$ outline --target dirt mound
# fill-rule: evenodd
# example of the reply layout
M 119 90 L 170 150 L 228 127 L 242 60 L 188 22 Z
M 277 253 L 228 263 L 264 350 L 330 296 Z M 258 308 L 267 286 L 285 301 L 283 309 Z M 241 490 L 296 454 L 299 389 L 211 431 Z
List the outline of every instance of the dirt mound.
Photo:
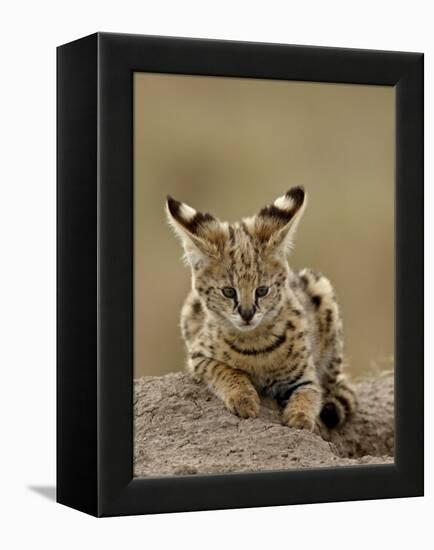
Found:
M 258 418 L 243 420 L 227 411 L 220 400 L 213 396 L 203 384 L 195 383 L 187 373 L 178 373 L 157 377 L 141 377 L 134 382 L 135 439 L 134 476 L 199 474 L 288 469 L 392 463 L 394 448 L 393 397 L 393 376 L 386 376 L 362 382 L 356 386 L 359 403 L 359 412 L 341 430 L 322 431 L 322 436 L 289 428 L 280 424 L 277 405 L 269 400 L 263 400 Z

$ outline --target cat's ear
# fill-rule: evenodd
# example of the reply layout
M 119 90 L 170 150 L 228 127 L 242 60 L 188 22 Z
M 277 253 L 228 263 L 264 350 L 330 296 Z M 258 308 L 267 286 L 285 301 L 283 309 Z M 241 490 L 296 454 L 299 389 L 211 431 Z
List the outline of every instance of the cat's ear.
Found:
M 166 210 L 168 221 L 181 241 L 185 251 L 185 256 L 189 263 L 194 265 L 199 261 L 205 260 L 211 258 L 218 259 L 224 244 L 225 234 L 223 227 L 219 220 L 207 213 L 202 213 L 168 195 L 166 205 Z
M 307 204 L 307 194 L 302 187 L 292 187 L 286 194 L 279 197 L 270 205 L 263 208 L 253 219 L 253 231 L 256 238 L 269 249 L 283 248 L 285 253 L 289 253 L 292 248 L 297 227 L 301 219 Z

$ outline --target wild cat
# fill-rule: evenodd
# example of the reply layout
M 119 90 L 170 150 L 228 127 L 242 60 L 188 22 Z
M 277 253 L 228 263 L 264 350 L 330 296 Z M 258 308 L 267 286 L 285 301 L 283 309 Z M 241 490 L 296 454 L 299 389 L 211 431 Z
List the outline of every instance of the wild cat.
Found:
M 230 411 L 244 418 L 256 417 L 260 404 L 259 394 L 274 398 L 282 408 L 282 422 L 292 428 L 314 430 L 319 418 L 329 428 L 340 426 L 356 409 L 356 395 L 343 377 L 343 337 L 341 316 L 333 288 L 325 276 L 308 269 L 296 272 L 289 267 L 288 259 L 297 227 L 307 203 L 307 197 L 303 188 L 295 187 L 253 216 L 236 223 L 221 222 L 211 214 L 199 212 L 169 196 L 166 207 L 169 222 L 181 240 L 192 277 L 192 288 L 181 310 L 181 329 L 187 350 L 187 368 L 195 378 L 204 382 L 224 403 Z

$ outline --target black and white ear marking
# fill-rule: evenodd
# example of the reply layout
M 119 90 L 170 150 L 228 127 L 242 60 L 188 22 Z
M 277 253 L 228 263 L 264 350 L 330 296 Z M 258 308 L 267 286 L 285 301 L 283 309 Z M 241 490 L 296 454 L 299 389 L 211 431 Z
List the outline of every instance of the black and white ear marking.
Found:
M 269 244 L 271 246 L 277 246 L 280 244 L 285 243 L 290 250 L 294 235 L 307 203 L 307 195 L 302 187 L 295 187 L 290 189 L 287 193 L 277 198 L 272 204 L 261 209 L 255 219 L 255 233 L 258 239 Z
M 193 208 L 186 204 L 179 201 L 168 195 L 167 198 L 167 207 L 169 215 L 187 231 L 193 235 L 197 235 L 204 226 L 206 224 L 215 221 L 215 219 L 211 214 L 198 212 Z
M 279 197 L 275 200 L 273 204 L 263 208 L 258 215 L 259 217 L 268 218 L 278 226 L 284 226 L 291 221 L 304 204 L 306 195 L 304 189 L 301 187 L 293 187 L 286 194 Z
M 198 212 L 193 208 L 177 200 L 168 195 L 166 205 L 166 211 L 169 223 L 174 230 L 177 236 L 181 239 L 185 252 L 185 256 L 189 263 L 194 264 L 198 261 L 208 258 L 218 258 L 219 252 L 224 236 L 222 226 L 219 221 L 210 214 Z

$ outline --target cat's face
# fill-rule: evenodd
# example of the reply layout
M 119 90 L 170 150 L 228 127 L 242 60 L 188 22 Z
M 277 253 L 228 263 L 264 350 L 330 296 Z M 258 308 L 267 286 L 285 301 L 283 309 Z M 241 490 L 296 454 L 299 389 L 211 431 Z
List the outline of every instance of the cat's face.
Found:
M 240 224 L 232 224 L 231 228 L 232 238 L 228 238 L 218 260 L 211 258 L 206 261 L 197 261 L 193 268 L 193 284 L 207 309 L 220 319 L 229 323 L 239 330 L 248 331 L 256 328 L 264 318 L 270 319 L 278 312 L 280 304 L 283 298 L 283 292 L 288 275 L 288 266 L 284 255 L 280 261 L 272 256 L 265 254 L 259 242 L 246 233 Z
M 289 274 L 287 257 L 295 229 L 305 204 L 305 192 L 300 188 L 293 188 L 271 205 L 263 209 L 255 216 L 233 224 L 222 222 L 210 215 L 197 212 L 192 208 L 169 197 L 167 207 L 169 221 L 182 241 L 186 259 L 191 267 L 193 285 L 200 297 L 204 306 L 212 316 L 240 331 L 249 331 L 254 329 L 265 320 L 272 320 L 279 312 L 284 296 Z

